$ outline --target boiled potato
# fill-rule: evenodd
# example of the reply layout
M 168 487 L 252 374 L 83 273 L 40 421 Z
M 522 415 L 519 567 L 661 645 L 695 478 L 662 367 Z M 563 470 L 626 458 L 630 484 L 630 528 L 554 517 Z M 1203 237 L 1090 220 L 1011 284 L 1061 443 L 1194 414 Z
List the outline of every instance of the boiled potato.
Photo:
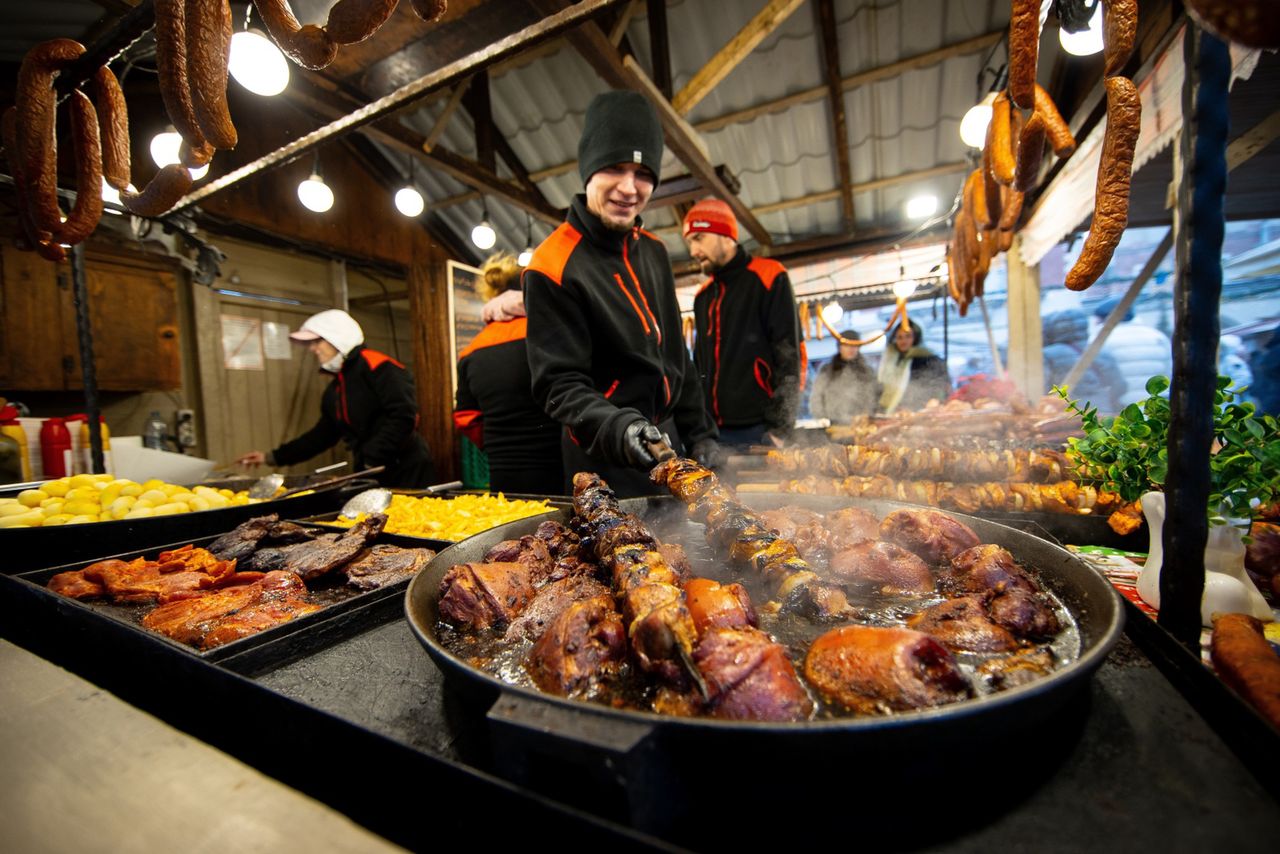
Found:
M 17 497 L 19 503 L 28 507 L 36 507 L 49 498 L 48 494 L 38 489 L 30 489 L 21 491 Z

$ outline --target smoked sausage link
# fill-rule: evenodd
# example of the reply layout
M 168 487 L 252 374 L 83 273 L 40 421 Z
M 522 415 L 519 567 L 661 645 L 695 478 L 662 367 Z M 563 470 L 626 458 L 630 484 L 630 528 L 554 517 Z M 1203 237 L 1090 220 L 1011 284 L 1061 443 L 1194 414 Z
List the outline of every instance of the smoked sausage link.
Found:
M 1089 233 L 1079 257 L 1067 275 L 1065 284 L 1070 290 L 1083 291 L 1094 283 L 1106 269 L 1127 224 L 1129 197 L 1133 158 L 1141 123 L 1141 101 L 1135 86 L 1128 78 L 1115 76 L 1105 79 L 1107 95 L 1107 121 L 1097 180 L 1094 213 Z
M 1038 56 L 1040 1 L 1036 0 L 1013 0 L 1010 20 L 1008 44 L 1009 48 L 1009 64 L 1008 89 L 1010 98 L 1019 108 L 1030 109 L 1034 106 Z
M 102 173 L 107 183 L 117 190 L 126 190 L 131 180 L 131 151 L 128 124 L 127 106 L 118 80 L 110 68 L 104 65 L 98 69 L 93 80 L 95 106 L 99 123 L 102 152 Z
M 338 45 L 359 43 L 369 38 L 385 23 L 397 6 L 398 0 L 339 0 L 331 8 L 324 28 L 329 38 Z
M 1123 68 L 1132 53 L 1135 39 L 1138 19 L 1138 7 L 1137 0 L 1102 0 L 1103 10 L 1104 75 L 1111 76 L 1118 74 Z
M 1045 125 L 1046 134 L 1056 155 L 1062 158 L 1070 156 L 1075 150 L 1076 142 L 1073 135 L 1049 94 L 1038 84 L 1035 88 L 1035 111 L 1041 115 Z
M 229 112 L 227 101 L 227 84 L 230 41 L 232 30 L 231 12 L 227 0 L 186 0 L 185 13 L 185 26 L 188 82 L 191 88 L 191 102 L 197 123 L 206 140 L 219 149 L 233 149 L 237 142 L 237 134 Z
M 71 127 L 76 168 L 76 198 L 72 211 L 56 232 L 59 243 L 74 245 L 88 237 L 96 227 L 103 213 L 102 184 L 102 153 L 97 114 L 89 97 L 76 89 L 70 97 Z

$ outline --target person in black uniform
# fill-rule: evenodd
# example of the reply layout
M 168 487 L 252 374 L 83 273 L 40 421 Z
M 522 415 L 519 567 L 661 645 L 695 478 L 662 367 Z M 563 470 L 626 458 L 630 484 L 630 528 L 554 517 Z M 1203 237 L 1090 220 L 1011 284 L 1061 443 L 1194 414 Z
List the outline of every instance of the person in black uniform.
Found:
M 578 161 L 586 192 L 573 198 L 566 220 L 536 250 L 523 278 L 533 396 L 564 429 L 561 443 L 566 479 L 581 470 L 600 473 L 621 497 L 661 492 L 646 476 L 656 461 L 648 445 L 666 433 L 678 453 L 683 449 L 704 464 L 719 463 L 718 430 L 706 410 L 697 375 L 683 340 L 672 271 L 662 240 L 643 230 L 639 219 L 658 180 L 663 145 L 661 128 L 654 107 L 638 92 L 614 91 L 598 95 L 587 108 Z
M 420 488 L 431 484 L 434 470 L 425 439 L 417 432 L 418 411 L 412 375 L 401 363 L 385 354 L 363 346 L 364 336 L 360 325 L 343 310 L 330 309 L 311 316 L 289 338 L 307 345 L 325 372 L 334 376 L 323 395 L 319 420 L 308 432 L 268 452 L 251 451 L 236 461 L 243 467 L 258 465 L 290 465 L 304 461 L 334 446 L 340 439 L 346 442 L 354 455 L 356 470 L 385 465 L 377 480 L 385 487 Z
M 712 276 L 697 293 L 694 304 L 696 339 L 694 357 L 710 411 L 719 428 L 721 443 L 744 446 L 770 441 L 779 445 L 791 434 L 800 400 L 801 341 L 794 292 L 785 268 L 774 260 L 752 257 L 737 243 L 738 225 L 730 207 L 719 199 L 705 199 L 694 205 L 684 218 L 683 233 L 691 255 L 703 272 Z
M 490 489 L 495 492 L 561 494 L 564 484 L 560 447 L 560 428 L 533 399 L 526 343 L 527 317 L 517 316 L 511 319 L 489 322 L 460 354 L 457 371 L 458 380 L 454 419 L 457 429 L 488 454 Z M 489 303 L 518 285 L 521 269 L 512 255 L 503 253 L 486 260 L 476 290 Z

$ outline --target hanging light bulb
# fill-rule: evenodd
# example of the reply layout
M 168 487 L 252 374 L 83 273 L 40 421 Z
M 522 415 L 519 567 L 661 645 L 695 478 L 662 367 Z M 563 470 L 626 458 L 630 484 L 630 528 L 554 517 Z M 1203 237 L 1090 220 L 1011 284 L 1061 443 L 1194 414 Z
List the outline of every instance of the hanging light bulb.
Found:
M 520 267 L 527 267 L 531 261 L 533 256 L 532 235 L 532 225 L 531 218 L 527 213 L 527 230 L 526 247 L 519 254 L 517 258 L 517 262 Z
M 232 77 L 249 91 L 262 96 L 274 96 L 283 91 L 288 84 L 290 76 L 288 63 L 282 53 L 271 40 L 255 30 L 245 30 L 232 35 L 228 69 Z
M 180 162 L 179 151 L 182 141 L 181 136 L 174 130 L 170 129 L 154 136 L 150 143 L 149 149 L 154 163 L 160 168 Z
M 907 279 L 896 282 L 892 287 L 893 293 L 900 300 L 908 300 L 915 292 L 919 283 L 912 279 Z
M 106 182 L 105 177 L 102 181 L 102 189 L 101 193 L 103 201 L 117 206 L 121 206 L 122 202 L 119 191 Z M 114 209 L 109 207 L 104 207 L 105 212 L 120 215 L 120 211 Z
M 472 242 L 477 248 L 488 251 L 496 244 L 496 232 L 488 219 L 487 202 L 484 202 L 482 220 L 474 227 L 471 233 Z
M 314 212 L 321 213 L 328 211 L 334 204 L 334 194 L 324 181 L 320 174 L 318 150 L 313 161 L 312 174 L 298 185 L 297 192 L 300 201 L 305 207 Z
M 425 210 L 425 202 L 419 191 L 413 187 L 407 185 L 396 192 L 394 199 L 395 207 L 405 216 L 410 218 L 419 216 Z
M 934 195 L 923 195 L 912 198 L 907 202 L 905 211 L 907 219 L 922 219 L 931 216 L 937 211 L 938 205 L 938 198 Z
M 199 167 L 189 167 L 188 171 L 190 172 L 193 181 L 198 181 L 207 175 L 210 169 L 210 163 L 207 163 Z
M 844 314 L 844 311 L 837 301 L 833 301 L 822 308 L 821 313 L 823 318 L 828 325 L 834 326 L 839 323 Z
M 969 109 L 961 121 L 959 132 L 962 140 L 967 145 L 974 148 L 982 148 L 985 144 L 986 132 L 992 116 L 992 106 L 996 97 L 996 92 L 989 92 L 980 102 Z
M 1103 42 L 1102 3 L 1098 2 L 1087 29 L 1073 33 L 1069 32 L 1064 28 L 1059 28 L 1059 41 L 1065 51 L 1075 56 L 1086 56 L 1096 54 L 1104 48 Z

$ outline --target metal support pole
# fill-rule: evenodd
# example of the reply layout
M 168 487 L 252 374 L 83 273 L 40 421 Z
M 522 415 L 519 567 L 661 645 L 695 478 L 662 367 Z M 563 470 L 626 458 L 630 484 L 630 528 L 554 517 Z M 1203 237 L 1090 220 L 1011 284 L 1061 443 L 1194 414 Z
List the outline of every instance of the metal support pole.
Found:
M 105 469 L 101 431 L 96 369 L 87 295 L 83 243 L 73 246 L 69 255 L 71 267 L 80 359 L 81 364 L 90 447 L 90 460 L 93 473 L 104 473 Z
M 1174 293 L 1173 376 L 1170 397 L 1170 426 L 1168 440 L 1168 471 L 1165 487 L 1168 513 L 1163 532 L 1164 563 L 1160 580 L 1161 604 L 1159 623 L 1198 656 L 1204 579 L 1204 553 L 1208 531 L 1209 460 L 1213 438 L 1213 410 L 1217 379 L 1216 352 L 1220 336 L 1219 307 L 1222 285 L 1221 253 L 1224 231 L 1224 200 L 1227 172 L 1225 155 L 1228 131 L 1228 87 L 1232 65 L 1226 44 L 1189 23 L 1184 40 L 1185 81 L 1182 95 L 1183 125 L 1179 140 L 1184 170 L 1177 188 L 1178 200 L 1174 223 L 1177 270 Z

